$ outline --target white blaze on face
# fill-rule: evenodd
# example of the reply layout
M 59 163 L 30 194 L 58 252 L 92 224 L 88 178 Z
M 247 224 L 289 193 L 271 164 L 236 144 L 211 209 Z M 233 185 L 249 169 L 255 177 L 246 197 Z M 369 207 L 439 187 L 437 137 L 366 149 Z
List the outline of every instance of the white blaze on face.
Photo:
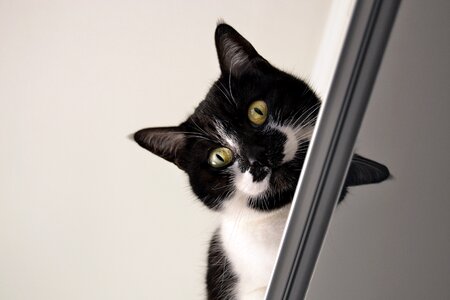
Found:
M 284 145 L 283 158 L 282 163 L 288 162 L 294 159 L 299 146 L 299 141 L 306 140 L 310 140 L 313 132 L 313 127 L 309 126 L 296 128 L 289 126 L 280 126 L 278 125 L 273 127 L 285 134 L 287 140 Z
M 284 145 L 284 149 L 283 154 L 284 155 L 282 163 L 285 163 L 294 159 L 296 153 L 298 148 L 298 142 L 293 128 L 288 126 L 276 126 L 277 129 L 283 133 L 284 133 L 287 139 Z
M 269 186 L 270 172 L 263 180 L 259 182 L 253 182 L 253 176 L 248 170 L 243 173 L 241 171 L 237 166 L 233 166 L 235 174 L 234 180 L 236 188 L 241 192 L 248 196 L 252 196 L 255 197 L 260 195 L 267 191 Z
M 226 142 L 227 146 L 235 153 L 239 153 L 239 149 L 236 137 L 231 133 L 227 133 L 226 129 L 224 127 L 220 122 L 216 122 L 215 125 L 216 130 L 218 138 L 222 141 Z

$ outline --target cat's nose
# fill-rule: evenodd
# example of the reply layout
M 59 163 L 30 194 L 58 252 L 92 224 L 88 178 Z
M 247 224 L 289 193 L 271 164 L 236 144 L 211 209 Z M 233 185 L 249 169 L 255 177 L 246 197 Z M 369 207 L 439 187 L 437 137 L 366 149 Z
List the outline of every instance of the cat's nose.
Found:
M 260 182 L 265 179 L 265 177 L 269 174 L 270 170 L 270 168 L 265 166 L 259 162 L 258 161 L 254 161 L 251 165 L 249 171 L 253 176 L 253 181 L 256 182 Z

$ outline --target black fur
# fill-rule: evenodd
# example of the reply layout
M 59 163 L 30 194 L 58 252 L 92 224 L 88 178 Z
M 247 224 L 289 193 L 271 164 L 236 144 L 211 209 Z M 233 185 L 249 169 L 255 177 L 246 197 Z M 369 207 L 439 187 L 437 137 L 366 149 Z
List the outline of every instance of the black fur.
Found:
M 208 257 L 208 267 L 206 279 L 207 293 L 208 300 L 231 300 L 235 299 L 233 292 L 233 288 L 237 282 L 237 277 L 232 271 L 230 262 L 225 255 L 219 234 L 216 231 L 210 243 Z
M 269 122 L 285 125 L 314 125 L 321 102 L 316 95 L 305 82 L 272 66 L 269 62 L 259 55 L 252 45 L 235 30 L 227 24 L 219 24 L 216 30 L 215 39 L 221 74 L 219 78 L 210 89 L 205 98 L 186 121 L 176 127 L 142 129 L 133 136 L 139 145 L 169 161 L 173 162 L 188 174 L 192 190 L 205 205 L 214 210 L 220 210 L 224 202 L 234 192 L 233 176 L 227 167 L 218 169 L 211 167 L 208 163 L 208 156 L 211 150 L 228 145 L 217 133 L 217 121 L 222 127 L 223 131 L 236 137 L 241 153 L 234 153 L 234 160 L 242 171 L 249 170 L 255 182 L 262 181 L 270 171 L 269 192 L 261 197 L 248 198 L 248 206 L 256 210 L 267 211 L 279 208 L 291 202 L 309 143 L 308 139 L 301 140 L 294 159 L 282 165 L 284 144 L 288 137 L 279 130 L 274 130 L 269 127 Z M 222 291 L 218 291 L 223 282 L 216 282 L 217 278 L 226 278 L 225 289 L 237 281 L 236 276 L 230 272 L 229 262 L 220 247 L 220 238 L 216 235 L 212 239 L 209 255 L 209 264 L 207 282 L 209 299 L 230 299 L 229 296 L 220 296 Z M 348 186 L 381 182 L 389 176 L 389 171 L 385 166 L 355 154 L 346 180 L 342 199 Z M 261 126 L 256 126 L 249 122 L 247 114 L 249 105 L 256 100 L 264 100 L 267 104 L 270 118 Z M 224 277 L 217 276 L 220 272 Z M 254 160 L 252 164 L 250 158 Z

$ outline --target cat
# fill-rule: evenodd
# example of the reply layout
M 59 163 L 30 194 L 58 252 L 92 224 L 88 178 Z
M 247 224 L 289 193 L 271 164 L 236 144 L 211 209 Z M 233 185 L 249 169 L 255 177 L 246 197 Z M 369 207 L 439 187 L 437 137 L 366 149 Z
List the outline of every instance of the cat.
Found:
M 313 90 L 303 81 L 274 67 L 256 51 L 254 47 L 230 25 L 220 22 L 215 29 L 215 42 L 221 73 L 220 77 L 211 87 L 205 98 L 186 121 L 175 127 L 159 127 L 142 129 L 134 134 L 134 139 L 140 146 L 173 163 L 187 173 L 194 194 L 209 208 L 220 213 L 220 225 L 215 232 L 210 243 L 206 276 L 207 298 L 216 300 L 227 299 L 263 299 L 268 285 L 292 199 L 317 117 L 321 102 Z M 389 171 L 384 165 L 355 154 L 351 163 L 340 200 L 344 197 L 347 187 L 363 184 L 378 183 L 389 177 Z

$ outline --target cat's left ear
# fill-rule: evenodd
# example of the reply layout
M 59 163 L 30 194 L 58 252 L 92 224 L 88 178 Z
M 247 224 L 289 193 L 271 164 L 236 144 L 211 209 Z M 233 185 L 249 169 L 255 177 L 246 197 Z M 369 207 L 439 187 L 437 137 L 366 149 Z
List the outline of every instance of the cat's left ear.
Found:
M 185 145 L 186 138 L 184 133 L 182 133 L 179 127 L 159 127 L 157 128 L 148 128 L 140 130 L 134 134 L 133 138 L 140 146 L 165 159 L 170 162 L 172 162 L 182 169 L 183 164 L 182 151 Z
M 379 163 L 369 159 L 363 157 L 357 154 L 354 154 L 347 176 L 345 183 L 345 186 L 352 186 L 368 184 L 377 183 L 381 182 L 390 177 L 390 173 L 387 167 Z
M 232 27 L 225 23 L 221 23 L 217 25 L 215 33 L 215 41 L 220 67 L 223 74 L 230 74 L 238 76 L 251 66 L 251 65 L 255 59 L 259 59 L 263 60 L 251 44 Z

